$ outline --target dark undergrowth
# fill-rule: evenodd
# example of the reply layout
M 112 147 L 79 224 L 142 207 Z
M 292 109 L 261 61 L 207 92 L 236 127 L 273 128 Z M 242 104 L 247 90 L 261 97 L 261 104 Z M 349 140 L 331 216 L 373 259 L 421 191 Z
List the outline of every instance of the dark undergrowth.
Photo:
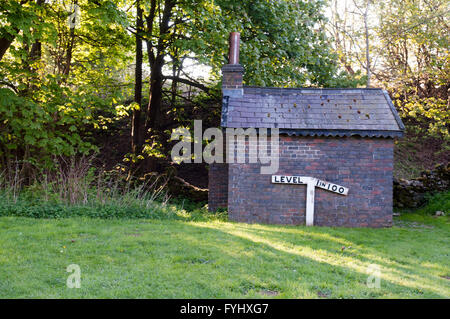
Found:
M 443 192 L 431 194 L 427 194 L 425 198 L 426 198 L 426 203 L 420 207 L 416 209 L 398 209 L 398 213 L 399 212 L 403 214 L 407 214 L 412 213 L 420 215 L 435 215 L 437 211 L 445 212 L 443 214 L 450 214 L 450 191 L 445 191 L 447 192 Z
M 0 174 L 0 216 L 14 216 L 40 218 L 88 217 L 97 218 L 126 218 L 130 219 L 139 218 L 187 220 L 199 220 L 220 219 L 227 218 L 225 213 L 208 213 L 206 203 L 197 203 L 187 199 L 172 198 L 168 193 L 167 188 L 168 178 L 159 176 L 145 181 L 129 178 L 120 170 L 104 172 L 96 170 L 91 163 L 91 159 L 80 159 L 56 165 L 57 169 L 36 176 L 32 184 L 26 185 L 18 178 L 19 174 Z

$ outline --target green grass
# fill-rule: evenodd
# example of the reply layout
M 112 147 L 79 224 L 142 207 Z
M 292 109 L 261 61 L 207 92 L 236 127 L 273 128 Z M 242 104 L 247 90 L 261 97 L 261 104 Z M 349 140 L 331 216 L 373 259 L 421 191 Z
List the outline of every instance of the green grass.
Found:
M 448 192 L 443 192 L 435 194 L 427 194 L 426 197 L 427 204 L 415 210 L 409 209 L 401 209 L 400 212 L 406 215 L 413 213 L 421 215 L 435 215 L 436 211 L 443 211 L 450 215 L 450 191 L 446 191 Z
M 273 298 L 450 298 L 450 229 L 448 217 L 432 217 L 422 213 L 405 215 L 396 220 L 394 227 L 389 229 L 360 229 L 239 224 L 216 219 L 200 221 L 137 219 L 105 219 L 77 217 L 58 219 L 38 219 L 8 216 L 0 218 L 0 298 Z M 77 263 L 81 268 L 81 289 L 66 288 L 67 273 L 66 266 Z M 367 267 L 371 264 L 379 265 L 381 272 L 381 285 L 380 289 L 367 287 Z

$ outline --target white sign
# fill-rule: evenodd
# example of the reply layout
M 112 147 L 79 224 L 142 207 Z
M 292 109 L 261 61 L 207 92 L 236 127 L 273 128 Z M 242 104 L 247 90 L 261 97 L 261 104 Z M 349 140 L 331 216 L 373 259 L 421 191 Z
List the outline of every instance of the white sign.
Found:
M 288 176 L 276 175 L 272 175 L 272 183 L 292 184 L 306 184 L 309 177 L 295 176 Z
M 291 184 L 300 185 L 305 184 L 307 185 L 306 200 L 306 226 L 312 226 L 314 222 L 314 206 L 315 186 L 338 194 L 344 195 L 348 194 L 349 189 L 345 187 L 318 179 L 311 177 L 299 176 L 272 175 L 272 183 L 281 184 Z
M 329 191 L 337 193 L 343 195 L 347 195 L 349 189 L 345 187 L 335 184 L 317 179 L 316 178 L 316 182 L 315 186 Z

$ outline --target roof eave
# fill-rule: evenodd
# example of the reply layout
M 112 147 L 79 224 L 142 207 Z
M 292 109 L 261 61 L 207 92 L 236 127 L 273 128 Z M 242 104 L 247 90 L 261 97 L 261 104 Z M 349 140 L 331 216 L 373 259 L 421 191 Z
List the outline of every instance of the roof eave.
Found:
M 403 136 L 403 131 L 394 131 L 372 130 L 345 130 L 323 129 L 279 129 L 279 134 L 286 134 L 290 136 L 304 136 L 319 137 L 323 136 L 326 137 L 349 137 L 356 136 L 374 138 L 374 137 L 393 138 L 399 138 Z
M 309 137 L 350 137 L 357 136 L 367 138 L 400 138 L 404 136 L 404 132 L 399 130 L 398 131 L 388 130 L 366 130 L 326 129 L 291 129 L 280 128 L 278 131 L 280 135 L 296 136 Z M 222 128 L 227 129 L 227 128 L 234 129 L 243 129 L 245 130 L 251 128 L 255 129 L 258 133 L 258 129 L 262 129 L 266 130 L 265 133 L 277 128 L 268 128 L 246 127 L 234 127 L 222 126 Z

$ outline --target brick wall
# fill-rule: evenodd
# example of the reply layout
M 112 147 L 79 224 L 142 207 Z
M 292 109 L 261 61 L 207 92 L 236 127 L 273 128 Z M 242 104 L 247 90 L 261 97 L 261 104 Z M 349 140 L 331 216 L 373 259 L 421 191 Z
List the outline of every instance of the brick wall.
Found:
M 244 68 L 239 64 L 227 64 L 222 67 L 222 88 L 225 89 L 242 89 L 243 87 L 243 78 Z
M 348 197 L 316 188 L 315 199 L 314 224 L 322 226 L 373 227 L 391 226 L 392 221 L 392 182 L 393 160 L 393 139 L 348 137 L 325 138 L 280 136 L 280 168 L 276 175 L 295 175 L 316 177 L 349 188 Z M 271 184 L 271 175 L 260 175 L 260 164 L 229 164 L 228 187 L 228 210 L 231 221 L 284 224 L 305 224 L 305 214 L 306 185 L 293 185 Z M 216 174 L 211 182 L 214 187 L 210 191 L 211 198 L 215 198 L 219 189 L 218 184 L 223 187 L 224 183 L 218 182 Z
M 209 190 L 208 195 L 208 207 L 210 211 L 215 211 L 220 208 L 227 208 L 228 202 L 228 165 L 224 163 L 215 163 L 209 165 L 209 175 L 208 186 Z

